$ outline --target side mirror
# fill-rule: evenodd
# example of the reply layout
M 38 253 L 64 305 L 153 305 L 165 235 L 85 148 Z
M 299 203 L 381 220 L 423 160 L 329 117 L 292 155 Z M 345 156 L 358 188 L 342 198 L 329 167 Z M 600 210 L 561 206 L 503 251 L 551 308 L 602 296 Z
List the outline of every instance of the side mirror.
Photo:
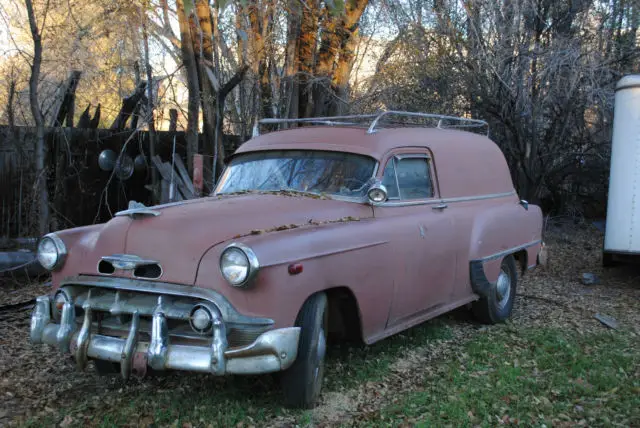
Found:
M 386 201 L 388 197 L 387 188 L 378 180 L 372 184 L 367 192 L 367 196 L 370 202 L 376 204 L 382 203 Z

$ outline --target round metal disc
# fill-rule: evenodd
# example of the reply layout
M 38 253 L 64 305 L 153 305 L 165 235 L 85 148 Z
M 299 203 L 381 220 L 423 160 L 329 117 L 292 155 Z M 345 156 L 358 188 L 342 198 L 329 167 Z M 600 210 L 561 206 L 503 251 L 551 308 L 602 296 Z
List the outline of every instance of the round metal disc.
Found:
M 134 169 L 134 161 L 129 155 L 123 154 L 117 159 L 115 167 L 116 169 L 115 174 L 118 179 L 122 181 L 129 179 L 133 175 Z
M 112 149 L 107 149 L 102 151 L 99 155 L 98 160 L 99 167 L 104 171 L 111 171 L 114 167 L 117 159 L 117 155 Z
M 145 170 L 147 168 L 147 164 L 145 156 L 142 154 L 138 154 L 134 159 L 134 169 L 136 172 L 140 172 Z

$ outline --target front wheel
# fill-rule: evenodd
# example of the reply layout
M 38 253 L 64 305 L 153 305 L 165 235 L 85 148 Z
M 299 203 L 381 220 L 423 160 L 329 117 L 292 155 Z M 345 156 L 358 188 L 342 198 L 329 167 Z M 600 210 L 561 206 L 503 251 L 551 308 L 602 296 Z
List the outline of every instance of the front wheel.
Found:
M 501 264 L 501 268 L 498 279 L 494 285 L 489 291 L 488 295 L 473 303 L 473 313 L 482 323 L 493 324 L 507 320 L 511 315 L 515 298 L 517 282 L 517 266 L 514 257 L 510 255 L 504 258 Z
M 287 407 L 309 409 L 315 407 L 319 398 L 324 375 L 324 364 L 325 360 L 328 325 L 327 298 L 325 293 L 319 293 L 310 297 L 304 304 L 295 323 L 301 328 L 297 357 L 292 366 L 282 373 L 281 380 L 285 401 Z

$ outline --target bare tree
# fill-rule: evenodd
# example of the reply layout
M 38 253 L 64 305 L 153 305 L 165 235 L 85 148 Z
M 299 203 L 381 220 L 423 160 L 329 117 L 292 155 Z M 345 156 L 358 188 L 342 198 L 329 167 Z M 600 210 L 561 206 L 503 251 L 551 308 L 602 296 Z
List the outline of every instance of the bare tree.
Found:
M 49 230 L 49 207 L 47 185 L 47 171 L 45 165 L 46 150 L 45 145 L 45 141 L 44 118 L 38 100 L 38 87 L 42 57 L 42 52 L 41 29 L 45 27 L 46 19 L 48 11 L 49 2 L 47 0 L 43 13 L 42 24 L 39 29 L 31 0 L 25 0 L 34 49 L 29 82 L 29 96 L 32 115 L 35 123 L 36 131 L 35 163 L 37 176 L 36 187 L 36 194 L 38 198 L 39 230 L 40 235 L 46 234 Z
M 180 31 L 182 62 L 186 70 L 188 94 L 188 108 L 187 131 L 187 158 L 189 172 L 193 173 L 193 155 L 198 153 L 198 120 L 200 97 L 200 91 L 197 65 L 189 20 L 192 15 L 194 7 L 192 0 L 176 0 L 176 4 Z

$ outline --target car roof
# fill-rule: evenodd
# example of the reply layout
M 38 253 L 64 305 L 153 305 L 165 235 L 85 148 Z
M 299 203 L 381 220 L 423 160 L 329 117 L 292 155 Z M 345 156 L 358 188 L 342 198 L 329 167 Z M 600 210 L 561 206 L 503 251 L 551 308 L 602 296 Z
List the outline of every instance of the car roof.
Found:
M 234 155 L 251 152 L 277 150 L 319 150 L 354 153 L 372 157 L 382 163 L 391 150 L 409 147 L 428 148 L 434 156 L 442 196 L 457 197 L 510 192 L 514 191 L 509 169 L 503 153 L 497 145 L 486 136 L 464 131 L 450 129 L 415 127 L 387 128 L 378 129 L 373 133 L 367 133 L 367 129 L 341 126 L 312 126 L 272 132 L 255 137 L 242 144 Z
M 367 155 L 380 160 L 391 150 L 404 147 L 423 147 L 439 153 L 448 152 L 475 154 L 479 152 L 486 152 L 487 147 L 496 148 L 495 143 L 485 136 L 469 132 L 449 129 L 412 127 L 379 129 L 374 133 L 369 134 L 366 129 L 354 127 L 312 126 L 272 132 L 252 138 L 240 146 L 236 154 L 248 152 L 270 150 L 322 150 L 348 152 Z

